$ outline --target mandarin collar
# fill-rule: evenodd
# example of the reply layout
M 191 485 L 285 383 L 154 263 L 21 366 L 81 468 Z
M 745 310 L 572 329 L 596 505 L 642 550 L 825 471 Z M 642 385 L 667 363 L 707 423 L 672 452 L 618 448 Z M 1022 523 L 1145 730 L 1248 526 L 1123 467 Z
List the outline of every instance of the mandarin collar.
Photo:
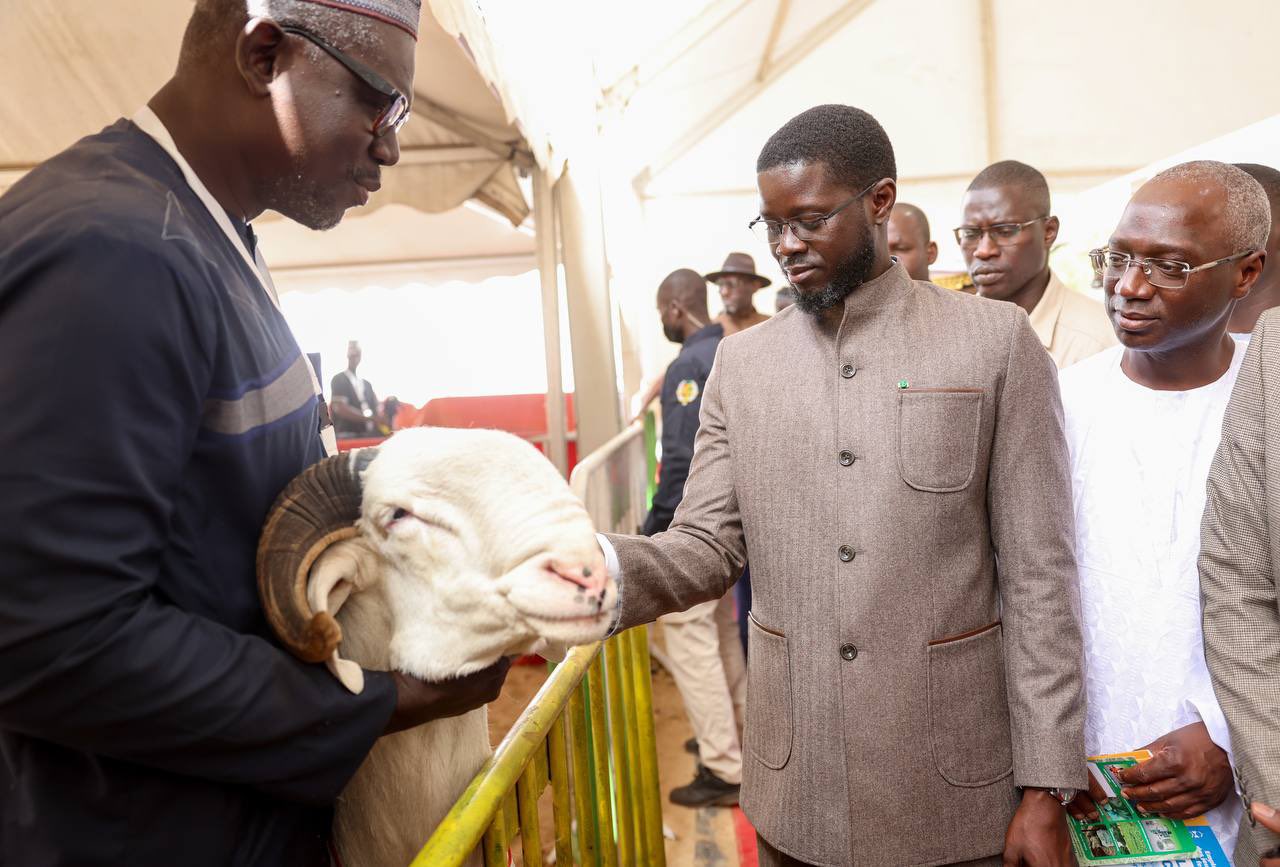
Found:
M 844 312 L 839 326 L 841 331 L 882 314 L 886 307 L 901 302 L 914 287 L 914 283 L 902 265 L 894 261 L 885 272 L 865 282 L 849 294 L 844 300 Z

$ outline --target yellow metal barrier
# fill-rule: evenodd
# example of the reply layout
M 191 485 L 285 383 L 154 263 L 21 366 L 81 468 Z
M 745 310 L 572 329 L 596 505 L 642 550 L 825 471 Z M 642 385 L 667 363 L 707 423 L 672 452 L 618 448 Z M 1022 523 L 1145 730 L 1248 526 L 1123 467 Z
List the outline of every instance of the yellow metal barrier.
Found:
M 543 864 L 538 800 L 550 786 L 555 864 L 600 867 L 665 864 L 647 634 L 643 626 L 614 636 L 604 642 L 574 648 L 551 675 L 413 861 L 410 867 L 452 867 L 464 864 L 479 845 L 486 867 L 506 867 L 517 836 L 525 867 Z M 643 427 L 637 423 L 580 462 L 569 482 L 600 529 L 634 532 L 643 518 L 648 471 Z

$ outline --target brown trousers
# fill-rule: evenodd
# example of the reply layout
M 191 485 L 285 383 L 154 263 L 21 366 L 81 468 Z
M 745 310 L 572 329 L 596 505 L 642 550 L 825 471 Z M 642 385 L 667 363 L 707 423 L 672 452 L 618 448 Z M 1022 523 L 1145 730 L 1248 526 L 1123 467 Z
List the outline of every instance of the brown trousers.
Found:
M 808 867 L 807 862 L 803 862 L 777 850 L 757 834 L 757 842 L 758 862 L 761 867 Z M 961 862 L 957 862 L 949 867 L 1002 867 L 1003 859 L 1000 855 L 985 858 Z

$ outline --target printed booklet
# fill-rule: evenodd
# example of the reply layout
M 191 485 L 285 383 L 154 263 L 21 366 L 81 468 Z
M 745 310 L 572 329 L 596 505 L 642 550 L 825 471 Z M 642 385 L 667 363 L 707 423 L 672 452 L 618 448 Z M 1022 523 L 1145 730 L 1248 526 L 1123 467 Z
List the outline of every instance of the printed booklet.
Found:
M 1200 849 L 1200 853 L 1198 857 L 1178 856 L 1151 861 L 1140 862 L 1136 867 L 1232 867 L 1232 863 L 1227 856 L 1205 818 L 1201 816 L 1186 821 L 1187 830 Z M 1135 865 L 1126 865 L 1126 867 L 1135 867 Z
M 1089 796 L 1096 805 L 1099 819 L 1082 821 L 1068 815 L 1073 847 L 1080 865 L 1145 864 L 1197 864 L 1202 853 L 1195 836 L 1183 821 L 1145 815 L 1120 794 L 1122 785 L 1115 774 L 1152 757 L 1150 751 L 1143 750 L 1130 753 L 1089 757 L 1087 761 L 1089 776 Z M 1197 829 L 1212 834 L 1207 825 Z
M 1148 862 L 1152 867 L 1232 867 L 1232 862 L 1224 851 L 1205 818 L 1202 816 L 1186 821 L 1186 826 L 1193 839 L 1200 848 L 1200 856 L 1195 858 L 1166 859 L 1158 861 Z

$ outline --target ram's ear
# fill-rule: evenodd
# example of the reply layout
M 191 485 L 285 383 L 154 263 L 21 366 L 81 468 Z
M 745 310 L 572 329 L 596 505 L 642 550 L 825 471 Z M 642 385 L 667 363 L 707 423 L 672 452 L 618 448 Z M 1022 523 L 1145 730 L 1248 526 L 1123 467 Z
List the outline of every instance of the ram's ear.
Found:
M 313 611 L 336 615 L 351 594 L 368 588 L 378 580 L 380 571 L 377 567 L 378 557 L 362 537 L 355 537 L 331 545 L 317 559 L 311 570 L 307 590 L 308 601 Z M 362 668 L 351 660 L 342 659 L 336 647 L 325 664 L 338 680 L 353 693 L 358 694 L 363 690 L 364 681 Z

